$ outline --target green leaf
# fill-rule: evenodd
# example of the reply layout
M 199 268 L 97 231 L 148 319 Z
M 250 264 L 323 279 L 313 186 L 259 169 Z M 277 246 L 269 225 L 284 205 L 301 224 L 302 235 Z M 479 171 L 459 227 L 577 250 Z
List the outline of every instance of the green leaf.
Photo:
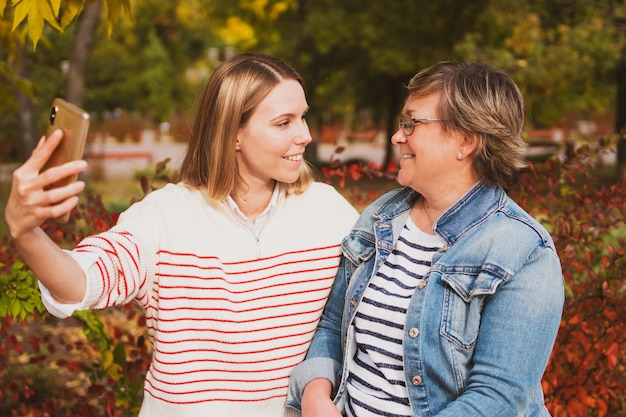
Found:
M 126 352 L 124 346 L 125 345 L 121 342 L 115 346 L 113 353 L 113 359 L 115 363 L 122 367 L 126 364 Z
M 32 315 L 34 312 L 35 306 L 33 302 L 29 300 L 24 300 L 22 304 L 25 311 L 30 315 Z
M 22 311 L 22 307 L 20 302 L 16 300 L 14 300 L 11 305 L 11 315 L 14 317 L 18 317 Z
M 17 288 L 16 294 L 18 299 L 23 300 L 29 299 L 32 293 L 28 288 Z
M 160 161 L 156 164 L 155 168 L 155 172 L 158 174 L 164 172 L 166 169 L 168 163 L 170 162 L 171 158 L 167 158 L 162 161 Z
M 0 318 L 3 318 L 7 316 L 9 311 L 9 307 L 11 303 L 11 301 L 6 293 L 0 296 Z

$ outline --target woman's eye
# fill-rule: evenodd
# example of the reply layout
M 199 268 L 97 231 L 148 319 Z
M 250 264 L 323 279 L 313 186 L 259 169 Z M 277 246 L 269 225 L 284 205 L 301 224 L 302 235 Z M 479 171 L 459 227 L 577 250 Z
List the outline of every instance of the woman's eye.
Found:
M 284 120 L 286 121 L 283 121 L 279 123 L 278 124 L 279 127 L 284 127 L 288 126 L 290 122 L 289 120 Z

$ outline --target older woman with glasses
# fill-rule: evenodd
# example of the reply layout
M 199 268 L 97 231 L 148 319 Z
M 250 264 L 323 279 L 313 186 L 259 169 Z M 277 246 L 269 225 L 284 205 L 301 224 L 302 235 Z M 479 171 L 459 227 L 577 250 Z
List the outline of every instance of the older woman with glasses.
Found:
M 292 371 L 288 406 L 303 410 L 303 416 L 462 416 L 548 416 L 540 383 L 558 331 L 564 297 L 562 270 L 552 239 L 545 229 L 507 196 L 506 190 L 514 185 L 525 165 L 526 148 L 522 135 L 524 120 L 524 101 L 518 88 L 508 74 L 491 66 L 477 63 L 443 62 L 417 73 L 410 81 L 398 131 L 391 137 L 402 153 L 397 181 L 405 187 L 387 193 L 364 210 L 349 236 L 343 242 L 343 257 L 331 294 L 305 361 Z

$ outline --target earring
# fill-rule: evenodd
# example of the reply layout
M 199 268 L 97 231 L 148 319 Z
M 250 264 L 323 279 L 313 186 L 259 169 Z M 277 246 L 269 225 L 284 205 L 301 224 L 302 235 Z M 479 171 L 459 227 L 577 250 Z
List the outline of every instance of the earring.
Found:
M 458 160 L 462 159 L 463 155 L 461 151 L 458 151 L 457 155 L 457 159 L 460 159 Z

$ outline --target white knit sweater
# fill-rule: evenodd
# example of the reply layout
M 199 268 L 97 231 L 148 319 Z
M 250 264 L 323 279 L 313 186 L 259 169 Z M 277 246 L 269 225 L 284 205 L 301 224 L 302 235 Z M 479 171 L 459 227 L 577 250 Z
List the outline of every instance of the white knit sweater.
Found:
M 274 417 L 296 415 L 293 410 L 284 408 L 289 372 L 304 358 L 328 295 L 340 260 L 340 243 L 356 220 L 357 211 L 330 186 L 316 182 L 302 195 L 280 196 L 257 239 L 224 202 L 211 202 L 199 191 L 190 189 L 182 184 L 170 185 L 152 193 L 122 214 L 117 225 L 107 232 L 85 239 L 72 252 L 88 275 L 87 293 L 82 303 L 74 305 L 59 305 L 42 289 L 47 307 L 54 315 L 65 316 L 78 309 L 101 308 L 136 301 L 146 309 L 147 326 L 153 345 L 153 359 L 145 381 L 141 417 L 244 416 Z

